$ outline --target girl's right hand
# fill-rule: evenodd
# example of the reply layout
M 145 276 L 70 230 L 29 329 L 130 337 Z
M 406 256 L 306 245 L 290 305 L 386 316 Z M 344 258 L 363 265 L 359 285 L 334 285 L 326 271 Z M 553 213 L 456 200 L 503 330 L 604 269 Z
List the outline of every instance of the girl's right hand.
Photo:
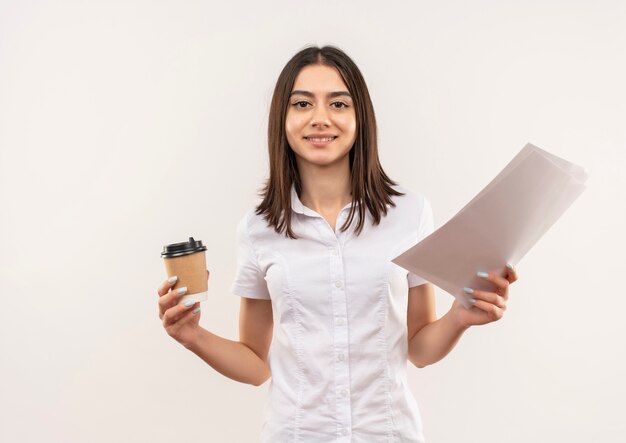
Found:
M 159 287 L 157 291 L 159 296 L 158 307 L 159 305 L 159 316 L 167 333 L 173 338 L 187 348 L 196 341 L 199 332 L 200 306 L 199 302 L 186 307 L 184 303 L 179 303 L 180 298 L 186 293 L 186 287 L 182 287 L 172 291 L 172 287 L 177 283 L 166 280 Z M 207 280 L 209 276 L 209 272 L 207 269 Z

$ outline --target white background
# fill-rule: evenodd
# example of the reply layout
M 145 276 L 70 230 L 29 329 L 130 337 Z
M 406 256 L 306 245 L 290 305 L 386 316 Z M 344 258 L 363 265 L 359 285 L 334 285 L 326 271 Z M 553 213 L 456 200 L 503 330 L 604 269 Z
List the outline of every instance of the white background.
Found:
M 433 204 L 436 226 L 441 226 L 500 171 L 527 141 L 590 170 L 588 189 L 517 266 L 521 279 L 512 287 L 508 311 L 500 322 L 470 329 L 447 358 L 425 369 L 409 368 L 410 384 L 420 406 L 428 442 L 618 442 L 624 435 L 626 296 L 624 289 L 626 124 L 626 8 L 621 1 L 415 2 L 337 1 L 295 2 L 45 1 L 0 1 L 0 263 L 0 440 L 4 442 L 256 442 L 268 383 L 260 387 L 240 384 L 222 376 L 166 335 L 158 317 L 156 288 L 166 277 L 160 254 L 163 245 L 196 237 L 208 246 L 210 301 L 203 303 L 201 325 L 224 337 L 237 340 L 239 299 L 228 292 L 235 270 L 235 225 L 257 201 L 256 194 L 267 174 L 266 128 L 270 97 L 278 74 L 290 57 L 307 44 L 335 44 L 347 52 L 362 70 L 371 92 L 379 124 L 380 157 L 387 174 L 411 190 L 424 194 Z M 447 312 L 453 297 L 437 290 L 438 314 Z

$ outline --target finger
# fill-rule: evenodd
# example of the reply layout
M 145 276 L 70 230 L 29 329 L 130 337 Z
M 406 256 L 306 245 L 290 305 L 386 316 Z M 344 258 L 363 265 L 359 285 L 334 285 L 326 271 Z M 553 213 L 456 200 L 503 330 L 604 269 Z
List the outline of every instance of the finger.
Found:
M 485 301 L 481 299 L 477 299 L 473 304 L 473 306 L 485 312 L 488 318 L 492 321 L 496 321 L 502 318 L 504 314 L 504 310 L 493 304 Z
M 164 313 L 163 318 L 163 324 L 166 328 L 179 321 L 189 310 L 193 310 L 194 305 L 199 303 L 192 304 L 188 306 L 185 304 L 179 304 L 170 308 Z
M 199 307 L 194 307 L 183 314 L 175 324 L 178 328 L 183 326 L 197 317 L 201 311 L 200 307 L 198 306 Z
M 188 289 L 185 285 L 173 291 L 169 291 L 166 295 L 162 296 L 159 301 L 159 304 L 166 306 L 172 306 L 179 303 L 180 298 L 186 294 Z
M 196 309 L 186 311 L 179 320 L 165 327 L 166 332 L 171 336 L 178 340 L 178 332 L 188 324 L 193 321 L 198 321 L 198 314 L 200 310 L 199 306 L 196 311 Z
M 187 291 L 187 287 L 182 287 L 172 291 L 170 290 L 167 294 L 160 297 L 158 302 L 160 313 L 160 318 L 162 319 L 165 312 L 170 308 L 174 306 L 179 304 L 180 299 Z
M 480 300 L 494 305 L 503 310 L 507 309 L 506 308 L 506 303 L 505 298 L 493 292 L 484 291 L 480 290 L 472 290 L 466 287 L 465 292 L 471 295 L 472 298 L 476 300 Z
M 499 294 L 503 296 L 506 296 L 509 284 L 510 284 L 508 280 L 501 276 L 491 272 L 481 272 L 483 271 L 477 273 L 477 276 L 485 280 L 490 282 L 495 285 L 497 289 Z
M 166 295 L 171 288 L 172 287 L 176 284 L 177 280 L 177 276 L 174 276 L 164 281 L 159 287 L 157 291 L 157 292 L 160 297 Z
M 506 268 L 505 266 L 507 280 L 511 283 L 515 282 L 518 278 L 517 272 L 514 267 L 511 263 L 507 263 Z

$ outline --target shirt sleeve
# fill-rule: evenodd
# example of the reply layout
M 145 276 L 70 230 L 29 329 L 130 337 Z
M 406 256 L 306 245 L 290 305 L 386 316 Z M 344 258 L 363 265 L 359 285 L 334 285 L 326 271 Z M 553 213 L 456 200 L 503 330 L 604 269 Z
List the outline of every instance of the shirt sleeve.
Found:
M 418 238 L 416 243 L 420 242 L 434 231 L 434 224 L 432 208 L 430 203 L 425 197 L 423 200 L 423 205 L 418 228 Z M 409 271 L 407 278 L 409 288 L 417 286 L 428 282 L 427 280 Z
M 256 253 L 248 232 L 248 221 L 249 213 L 247 213 L 238 224 L 236 234 L 237 256 L 236 274 L 230 289 L 233 295 L 249 298 L 262 299 L 271 299 L 264 276 L 259 267 Z

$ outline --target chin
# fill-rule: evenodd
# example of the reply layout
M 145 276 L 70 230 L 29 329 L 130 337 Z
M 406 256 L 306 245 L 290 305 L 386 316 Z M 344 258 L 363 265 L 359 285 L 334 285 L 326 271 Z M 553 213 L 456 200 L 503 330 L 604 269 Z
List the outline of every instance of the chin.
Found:
M 336 148 L 331 150 L 327 150 L 322 148 L 312 148 L 308 146 L 298 146 L 298 150 L 292 149 L 297 158 L 311 164 L 322 166 L 324 166 L 339 162 L 349 155 L 350 149 L 343 150 L 338 153 Z
M 310 164 L 314 164 L 318 166 L 328 166 L 328 165 L 340 163 L 347 154 L 344 156 L 325 156 L 327 155 L 321 156 L 312 156 L 304 157 L 303 159 Z

